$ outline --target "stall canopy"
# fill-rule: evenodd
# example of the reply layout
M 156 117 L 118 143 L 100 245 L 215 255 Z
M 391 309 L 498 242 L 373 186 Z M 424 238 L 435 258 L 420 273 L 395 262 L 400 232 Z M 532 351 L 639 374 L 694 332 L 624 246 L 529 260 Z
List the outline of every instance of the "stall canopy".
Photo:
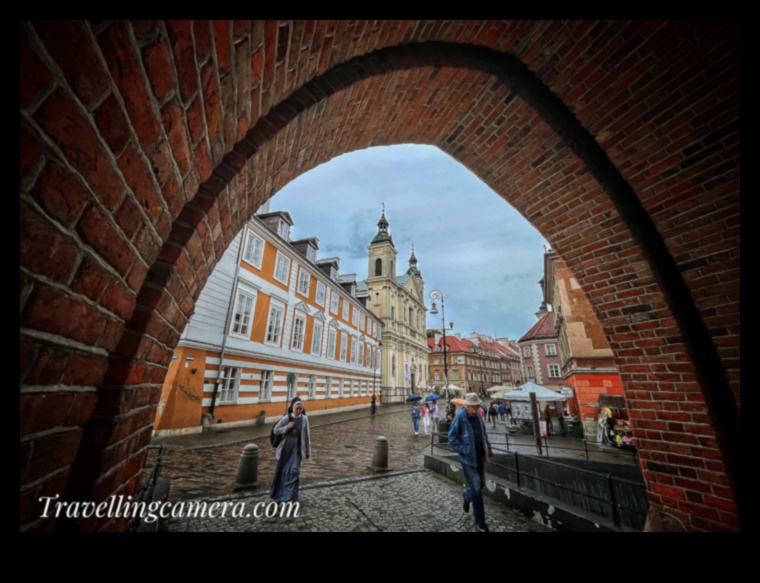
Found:
M 566 400 L 566 397 L 557 392 L 532 382 L 525 382 L 522 386 L 518 387 L 511 391 L 501 394 L 501 398 L 511 401 L 530 401 L 530 393 L 535 393 L 538 401 L 559 401 Z

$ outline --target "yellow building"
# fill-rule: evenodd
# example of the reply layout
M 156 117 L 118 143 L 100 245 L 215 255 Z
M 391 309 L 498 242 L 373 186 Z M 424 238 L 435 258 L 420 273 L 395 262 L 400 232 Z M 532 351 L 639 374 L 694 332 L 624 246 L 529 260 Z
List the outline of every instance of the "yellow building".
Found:
M 317 259 L 318 239 L 290 240 L 291 216 L 283 211 L 255 215 L 230 246 L 209 279 L 196 304 L 195 312 L 178 342 L 163 388 L 153 429 L 158 436 L 201 431 L 204 425 L 220 423 L 230 426 L 280 419 L 294 395 L 300 396 L 309 415 L 368 405 L 372 391 L 379 386 L 378 354 L 381 322 L 356 298 L 356 277 L 339 276 L 339 258 Z
M 382 373 L 381 390 L 383 402 L 402 402 L 409 394 L 423 392 L 429 384 L 428 369 L 428 350 L 426 336 L 426 308 L 424 302 L 424 283 L 412 248 L 406 273 L 396 276 L 397 253 L 383 209 L 378 225 L 378 231 L 368 248 L 368 278 L 357 286 L 357 295 L 382 323 L 381 369 Z

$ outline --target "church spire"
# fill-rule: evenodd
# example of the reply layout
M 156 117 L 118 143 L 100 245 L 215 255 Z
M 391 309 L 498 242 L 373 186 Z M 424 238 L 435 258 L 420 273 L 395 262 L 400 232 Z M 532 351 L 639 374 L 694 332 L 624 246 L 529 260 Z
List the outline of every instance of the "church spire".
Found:
M 420 272 L 418 268 L 418 261 L 415 255 L 414 248 L 414 244 L 412 244 L 412 248 L 411 255 L 409 259 L 409 273 L 414 275 L 421 276 Z
M 389 223 L 385 216 L 385 212 L 384 203 L 382 205 L 382 212 L 381 217 L 377 223 L 378 231 L 371 243 L 372 244 L 380 243 L 386 241 L 393 245 L 392 235 L 388 233 Z

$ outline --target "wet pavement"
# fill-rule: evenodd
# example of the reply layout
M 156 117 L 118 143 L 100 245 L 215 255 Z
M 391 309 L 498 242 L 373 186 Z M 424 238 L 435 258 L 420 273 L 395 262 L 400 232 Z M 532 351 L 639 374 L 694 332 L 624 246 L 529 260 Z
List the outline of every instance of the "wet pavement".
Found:
M 390 531 L 394 532 L 477 531 L 471 517 L 462 511 L 461 486 L 423 468 L 424 453 L 431 453 L 431 437 L 414 434 L 408 405 L 385 405 L 374 416 L 363 410 L 310 416 L 313 456 L 302 464 L 300 507 L 298 517 L 265 517 L 262 513 L 269 503 L 268 492 L 275 468 L 274 450 L 269 443 L 269 425 L 219 430 L 215 428 L 207 433 L 153 440 L 165 445 L 162 475 L 171 479 L 168 501 L 179 509 L 179 503 L 198 502 L 226 504 L 225 516 L 175 517 L 161 522 L 161 531 Z M 486 497 L 486 514 L 491 532 L 553 531 L 547 527 Z M 234 486 L 241 454 L 246 444 L 255 444 L 259 447 L 258 488 L 235 491 Z M 388 439 L 388 472 L 377 474 L 371 467 L 376 439 L 379 435 Z M 535 440 L 530 436 L 510 436 L 510 451 L 521 450 L 535 454 Z M 488 428 L 496 449 L 504 451 L 504 426 L 500 423 L 496 429 Z M 581 456 L 586 453 L 577 449 L 579 440 L 567 440 L 575 449 L 566 454 Z M 557 455 L 561 450 L 549 448 L 552 455 Z

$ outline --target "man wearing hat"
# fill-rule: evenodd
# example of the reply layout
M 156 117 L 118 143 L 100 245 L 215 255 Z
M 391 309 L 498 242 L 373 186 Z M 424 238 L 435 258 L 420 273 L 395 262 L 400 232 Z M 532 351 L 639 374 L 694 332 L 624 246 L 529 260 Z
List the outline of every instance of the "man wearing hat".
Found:
M 454 418 L 448 434 L 448 440 L 453 450 L 457 453 L 462 466 L 467 486 L 463 494 L 463 512 L 468 513 L 472 503 L 475 522 L 479 530 L 487 532 L 488 527 L 485 521 L 485 512 L 482 491 L 485 482 L 484 467 L 486 453 L 490 459 L 494 455 L 488 438 L 485 424 L 478 412 L 482 402 L 476 393 L 468 393 L 464 400 L 464 407 L 459 410 Z

